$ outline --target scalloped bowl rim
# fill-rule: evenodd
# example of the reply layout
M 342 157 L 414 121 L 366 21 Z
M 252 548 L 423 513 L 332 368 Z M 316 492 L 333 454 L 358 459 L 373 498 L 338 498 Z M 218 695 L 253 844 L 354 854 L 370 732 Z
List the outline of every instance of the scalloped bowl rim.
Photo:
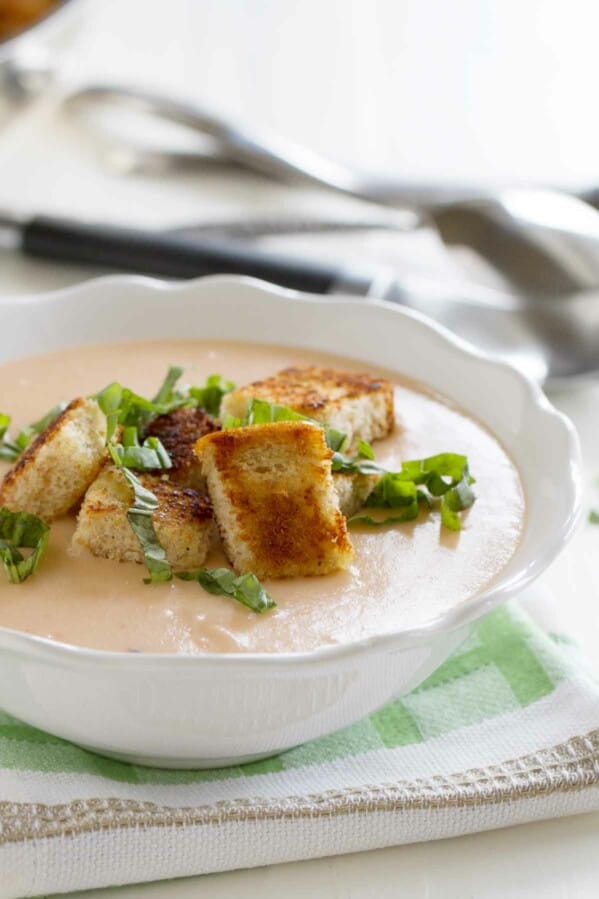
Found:
M 223 275 L 209 276 L 181 282 L 173 282 L 137 275 L 109 275 L 88 280 L 62 289 L 22 296 L 0 298 L 0 306 L 60 302 L 74 294 L 109 287 L 125 288 L 130 285 L 168 293 L 186 292 L 197 288 L 201 290 L 215 284 L 248 287 L 260 293 L 295 303 L 317 306 L 336 304 L 339 308 L 367 303 L 369 308 L 389 311 L 398 316 L 418 321 L 438 340 L 453 347 L 457 352 L 498 372 L 504 371 L 517 380 L 529 405 L 563 428 L 569 449 L 569 484 L 570 504 L 561 526 L 547 543 L 543 551 L 507 581 L 485 589 L 479 594 L 417 626 L 374 635 L 362 639 L 323 646 L 303 652 L 245 652 L 221 653 L 202 651 L 193 654 L 146 652 L 142 654 L 90 648 L 66 643 L 0 626 L 3 637 L 0 649 L 31 650 L 39 657 L 64 657 L 84 663 L 150 667 L 158 664 L 179 667 L 237 665 L 263 667 L 291 667 L 333 662 L 369 651 L 386 651 L 420 645 L 445 632 L 451 632 L 473 621 L 522 590 L 549 565 L 572 536 L 582 512 L 582 466 L 578 435 L 571 421 L 551 404 L 539 385 L 505 362 L 476 347 L 427 316 L 406 307 L 383 300 L 299 293 L 254 278 Z

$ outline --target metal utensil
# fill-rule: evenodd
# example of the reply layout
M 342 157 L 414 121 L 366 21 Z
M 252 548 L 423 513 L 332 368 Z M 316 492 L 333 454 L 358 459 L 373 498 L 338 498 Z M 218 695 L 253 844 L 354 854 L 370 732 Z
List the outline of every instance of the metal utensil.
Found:
M 520 292 L 533 297 L 561 296 L 599 287 L 599 213 L 578 197 L 557 191 L 521 189 L 505 191 L 485 191 L 467 186 L 441 186 L 378 178 L 331 161 L 301 146 L 274 136 L 257 135 L 195 105 L 144 90 L 108 85 L 96 85 L 78 90 L 65 99 L 65 109 L 81 114 L 96 104 L 115 104 L 185 128 L 198 137 L 197 157 L 205 161 L 218 159 L 248 171 L 279 180 L 308 183 L 387 207 L 413 209 L 412 215 L 405 213 L 405 227 L 433 224 L 447 244 L 468 246 L 476 250 Z M 132 168 L 145 151 L 141 148 L 128 146 L 128 167 Z M 173 164 L 189 161 L 195 155 L 193 149 L 171 156 Z M 157 154 L 155 149 L 148 153 L 154 161 L 168 158 L 168 153 Z M 586 198 L 594 199 L 592 191 Z
M 178 278 L 221 273 L 251 275 L 291 288 L 322 293 L 352 294 L 364 298 L 380 298 L 400 303 L 428 315 L 481 348 L 497 354 L 543 384 L 548 380 L 569 382 L 599 372 L 599 300 L 597 294 L 579 294 L 563 300 L 540 303 L 469 285 L 448 285 L 421 279 L 399 279 L 387 269 L 342 267 L 260 251 L 243 243 L 190 240 L 176 235 L 142 231 L 43 217 L 21 220 L 9 215 L 0 215 L 0 245 L 35 257 Z

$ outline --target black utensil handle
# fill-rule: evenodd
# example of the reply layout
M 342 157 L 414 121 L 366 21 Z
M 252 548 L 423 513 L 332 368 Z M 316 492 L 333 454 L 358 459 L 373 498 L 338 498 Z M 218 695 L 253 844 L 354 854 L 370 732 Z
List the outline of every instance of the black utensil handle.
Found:
M 184 279 L 213 274 L 245 275 L 263 279 L 288 288 L 317 293 L 328 293 L 340 282 L 349 293 L 367 295 L 374 279 L 373 272 L 355 272 L 331 266 L 254 250 L 241 243 L 202 240 L 198 241 L 173 235 L 71 221 L 38 216 L 23 225 L 21 248 L 26 254 L 51 260 L 105 267 L 117 270 Z

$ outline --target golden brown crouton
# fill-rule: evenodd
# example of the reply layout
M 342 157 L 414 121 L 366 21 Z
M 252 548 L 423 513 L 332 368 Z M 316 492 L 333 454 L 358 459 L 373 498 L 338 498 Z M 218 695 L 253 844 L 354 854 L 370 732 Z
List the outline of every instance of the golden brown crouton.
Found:
M 285 406 L 321 422 L 348 435 L 348 449 L 355 448 L 358 438 L 370 442 L 388 435 L 394 427 L 394 409 L 393 386 L 389 381 L 367 375 L 336 371 L 331 369 L 309 366 L 288 368 L 271 377 L 234 390 L 223 397 L 221 416 L 231 415 L 240 418 L 245 417 L 250 399 L 255 398 Z
M 353 553 L 344 518 L 339 510 L 331 473 L 331 452 L 326 445 L 323 429 L 302 421 L 263 424 L 220 431 L 201 438 L 196 446 L 219 528 L 229 560 L 239 573 L 252 572 L 258 577 L 275 578 L 325 574 L 348 566 Z
M 199 438 L 220 428 L 219 424 L 210 416 L 199 408 L 179 408 L 170 413 L 156 417 L 145 428 L 144 437 L 154 436 L 160 439 L 172 460 L 172 468 L 168 470 L 169 478 L 178 483 L 205 492 L 205 481 L 201 473 L 201 467 L 194 451 L 195 444 Z
M 105 467 L 87 491 L 79 515 L 73 541 L 74 545 L 84 547 L 97 556 L 119 561 L 143 562 L 143 552 L 127 518 L 127 512 L 133 501 L 133 490 L 117 467 Z M 158 477 L 144 474 L 138 480 L 158 498 L 159 506 L 152 518 L 157 536 L 171 565 L 178 568 L 193 568 L 203 565 L 214 533 L 211 507 L 208 499 L 191 488 L 182 488 Z
M 355 514 L 362 508 L 380 477 L 378 474 L 352 473 L 334 472 L 333 477 L 334 484 L 338 499 L 340 510 L 345 517 L 349 518 Z
M 69 405 L 31 444 L 21 455 L 0 486 L 0 505 L 15 511 L 27 511 L 49 521 L 67 513 L 79 503 L 89 485 L 95 478 L 106 456 L 106 419 L 95 400 L 79 398 L 72 401 Z

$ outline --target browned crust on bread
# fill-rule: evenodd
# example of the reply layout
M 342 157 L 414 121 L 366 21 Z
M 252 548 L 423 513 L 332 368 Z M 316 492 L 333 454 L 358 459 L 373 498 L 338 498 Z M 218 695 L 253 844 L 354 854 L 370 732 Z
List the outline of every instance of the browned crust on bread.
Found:
M 387 392 L 392 386 L 388 381 L 365 374 L 340 371 L 316 366 L 297 367 L 293 366 L 282 370 L 275 375 L 265 379 L 256 381 L 238 389 L 250 397 L 263 398 L 270 402 L 288 406 L 301 413 L 314 417 L 331 402 L 336 402 L 343 398 L 356 398 L 365 394 Z
M 168 518 L 171 523 L 185 524 L 193 521 L 204 523 L 212 519 L 212 508 L 209 497 L 201 494 L 193 488 L 185 488 L 150 474 L 141 474 L 137 476 L 142 485 L 156 496 L 159 506 L 152 516 L 154 521 Z M 128 507 L 133 501 L 133 491 L 118 468 L 106 462 L 98 476 L 100 483 L 105 479 L 110 481 L 114 493 L 112 498 L 108 499 L 108 491 L 102 492 L 102 499 L 94 500 L 93 495 L 96 481 L 91 487 L 85 502 L 85 512 L 89 514 L 103 514 L 107 512 L 120 510 L 124 504 Z
M 143 485 L 154 493 L 159 503 L 159 507 L 154 514 L 153 519 L 159 520 L 168 518 L 172 524 L 192 522 L 205 523 L 213 519 L 212 506 L 208 496 L 202 495 L 196 489 L 177 486 L 168 481 L 154 478 L 148 475 L 140 478 Z
M 178 482 L 196 488 L 203 488 L 203 483 L 198 461 L 194 451 L 195 444 L 199 438 L 220 429 L 220 424 L 204 411 L 197 408 L 183 407 L 153 419 L 145 428 L 144 437 L 153 436 L 159 438 L 171 458 L 172 468 L 168 470 L 169 477 Z
M 320 428 L 304 422 L 282 422 L 226 430 L 211 434 L 199 440 L 195 450 L 202 460 L 217 523 L 230 560 L 238 571 L 251 570 L 259 577 L 283 577 L 324 574 L 346 566 L 354 555 L 345 520 L 338 507 L 330 468 L 331 453 Z
M 143 551 L 130 525 L 127 513 L 133 502 L 133 491 L 119 468 L 107 464 L 87 491 L 78 518 L 73 544 L 87 549 L 97 556 L 119 561 L 143 562 Z M 185 488 L 160 477 L 145 474 L 138 476 L 141 483 L 156 496 L 159 506 L 152 515 L 156 533 L 170 563 L 177 568 L 199 567 L 204 563 L 214 532 L 211 504 L 208 498 L 192 488 Z
M 106 420 L 96 401 L 90 398 L 76 398 L 48 426 L 19 457 L 0 485 L 0 504 L 14 511 L 27 511 L 49 521 L 67 513 L 78 505 L 90 483 L 94 480 L 106 457 Z
M 342 430 L 350 436 L 350 445 L 354 447 L 358 438 L 368 440 L 379 439 L 388 435 L 394 428 L 394 387 L 388 380 L 362 373 L 347 372 L 319 366 L 293 366 L 285 369 L 270 377 L 238 388 L 223 398 L 222 412 L 242 418 L 246 413 L 249 402 L 254 398 L 289 407 L 304 415 Z
M 65 419 L 69 418 L 71 413 L 85 404 L 84 398 L 76 398 L 70 402 L 68 406 L 40 433 L 20 455 L 13 466 L 5 476 L 0 487 L 0 503 L 2 499 L 2 492 L 13 485 L 23 475 L 25 471 L 33 465 L 39 452 L 46 444 L 50 443 L 55 434 L 61 430 Z

